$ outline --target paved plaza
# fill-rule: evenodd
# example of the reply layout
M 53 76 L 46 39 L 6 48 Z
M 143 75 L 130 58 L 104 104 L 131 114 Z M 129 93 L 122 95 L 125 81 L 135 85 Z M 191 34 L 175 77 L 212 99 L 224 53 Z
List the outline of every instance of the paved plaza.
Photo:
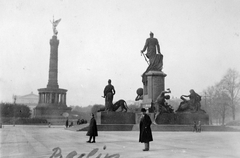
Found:
M 81 157 L 105 158 L 109 157 L 116 158 L 114 157 L 129 158 L 211 158 L 240 158 L 240 132 L 204 132 L 200 133 L 186 132 L 153 132 L 153 137 L 154 141 L 150 143 L 150 151 L 142 151 L 144 144 L 138 142 L 139 132 L 135 131 L 126 132 L 118 131 L 109 132 L 99 131 L 99 135 L 96 140 L 96 143 L 85 143 L 88 139 L 85 131 L 78 132 L 64 129 L 64 126 L 53 126 L 49 128 L 46 126 L 14 126 L 4 126 L 4 128 L 0 129 L 1 139 L 0 153 L 2 158 L 40 158 L 59 157 L 62 155 L 63 158 L 68 157 Z

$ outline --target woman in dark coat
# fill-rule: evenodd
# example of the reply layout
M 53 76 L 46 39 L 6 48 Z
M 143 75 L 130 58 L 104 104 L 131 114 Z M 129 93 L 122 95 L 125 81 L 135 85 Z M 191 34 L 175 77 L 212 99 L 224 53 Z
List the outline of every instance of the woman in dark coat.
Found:
M 95 137 L 98 136 L 98 133 L 96 121 L 94 117 L 94 114 L 92 114 L 92 117 L 90 121 L 89 128 L 87 134 L 87 136 L 91 136 L 89 137 L 89 141 L 87 141 L 87 143 L 91 143 L 95 143 Z M 91 140 L 93 137 L 93 141 L 91 142 Z
M 142 150 L 144 151 L 148 151 L 149 149 L 149 142 L 152 141 L 153 141 L 152 133 L 151 129 L 150 125 L 151 127 L 152 122 L 150 118 L 146 113 L 146 109 L 144 108 L 141 109 L 142 115 L 140 121 L 140 129 L 139 142 L 144 143 L 145 145 L 145 149 Z

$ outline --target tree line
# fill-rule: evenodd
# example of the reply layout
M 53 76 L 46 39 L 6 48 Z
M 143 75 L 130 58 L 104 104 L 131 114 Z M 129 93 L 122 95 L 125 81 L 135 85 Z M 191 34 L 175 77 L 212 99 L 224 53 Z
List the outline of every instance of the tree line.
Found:
M 21 104 L 7 103 L 0 103 L 0 107 L 1 117 L 8 117 L 25 118 L 29 118 L 31 116 L 31 112 L 29 107 L 26 105 Z
M 211 124 L 213 120 L 217 120 L 223 125 L 225 124 L 226 118 L 231 118 L 231 120 L 235 120 L 236 118 L 236 114 L 238 114 L 239 110 L 239 102 L 240 96 L 239 98 L 240 82 L 240 77 L 239 72 L 238 72 L 234 69 L 228 69 L 226 73 L 221 80 L 214 85 L 212 86 L 207 87 L 203 92 L 204 96 L 202 96 L 202 104 L 204 109 L 206 110 L 210 117 L 210 122 Z

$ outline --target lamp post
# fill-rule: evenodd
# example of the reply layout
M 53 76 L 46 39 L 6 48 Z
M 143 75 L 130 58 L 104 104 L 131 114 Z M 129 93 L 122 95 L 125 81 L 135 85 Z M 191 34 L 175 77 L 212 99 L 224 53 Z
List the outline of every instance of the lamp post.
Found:
M 13 95 L 14 106 L 13 109 L 13 118 L 14 116 L 13 121 L 13 125 L 15 128 L 15 116 L 16 102 L 16 95 Z

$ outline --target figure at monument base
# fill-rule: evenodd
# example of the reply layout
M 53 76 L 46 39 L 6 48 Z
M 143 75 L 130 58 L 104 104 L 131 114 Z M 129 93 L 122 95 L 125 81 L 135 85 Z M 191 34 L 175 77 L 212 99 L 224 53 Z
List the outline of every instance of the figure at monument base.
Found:
M 136 92 L 137 94 L 137 98 L 136 96 L 135 101 L 143 100 L 143 88 L 138 88 Z
M 188 92 L 190 92 L 190 95 L 183 95 L 180 97 L 183 101 L 180 104 L 177 110 L 175 111 L 178 112 L 202 112 L 206 113 L 205 111 L 201 109 L 201 105 L 200 100 L 201 102 L 201 96 L 198 94 L 192 89 Z M 183 97 L 189 97 L 189 100 L 188 100 Z
M 105 98 L 105 110 L 108 111 L 113 111 L 112 108 L 113 108 L 113 104 L 112 101 L 113 103 L 113 98 L 116 92 L 113 85 L 111 83 L 111 79 L 108 80 L 108 84 L 109 85 L 105 86 L 104 90 L 104 94 L 103 98 Z
M 169 97 L 171 96 L 167 95 L 164 94 L 171 93 L 171 90 L 169 88 L 165 91 L 162 91 L 154 103 L 154 104 L 155 120 L 153 121 L 155 121 L 158 115 L 164 113 L 173 113 L 174 111 L 174 109 L 165 101 L 168 100 L 171 98 Z
M 182 101 L 179 106 L 175 113 L 171 109 L 169 112 L 164 104 L 164 103 L 167 104 L 163 101 L 168 98 L 168 95 L 164 96 L 165 93 L 170 92 L 170 90 L 166 91 L 163 91 L 156 101 L 156 103 L 158 99 L 158 103 L 159 109 L 157 109 L 154 119 L 155 123 L 158 124 L 174 124 L 181 125 L 192 124 L 193 121 L 200 121 L 204 124 L 209 126 L 209 116 L 204 110 L 200 109 L 201 105 L 200 103 L 201 99 L 201 96 L 196 93 L 192 88 L 190 91 L 190 95 L 185 95 L 181 96 Z M 191 99 L 189 100 L 185 99 L 184 97 L 188 97 Z

